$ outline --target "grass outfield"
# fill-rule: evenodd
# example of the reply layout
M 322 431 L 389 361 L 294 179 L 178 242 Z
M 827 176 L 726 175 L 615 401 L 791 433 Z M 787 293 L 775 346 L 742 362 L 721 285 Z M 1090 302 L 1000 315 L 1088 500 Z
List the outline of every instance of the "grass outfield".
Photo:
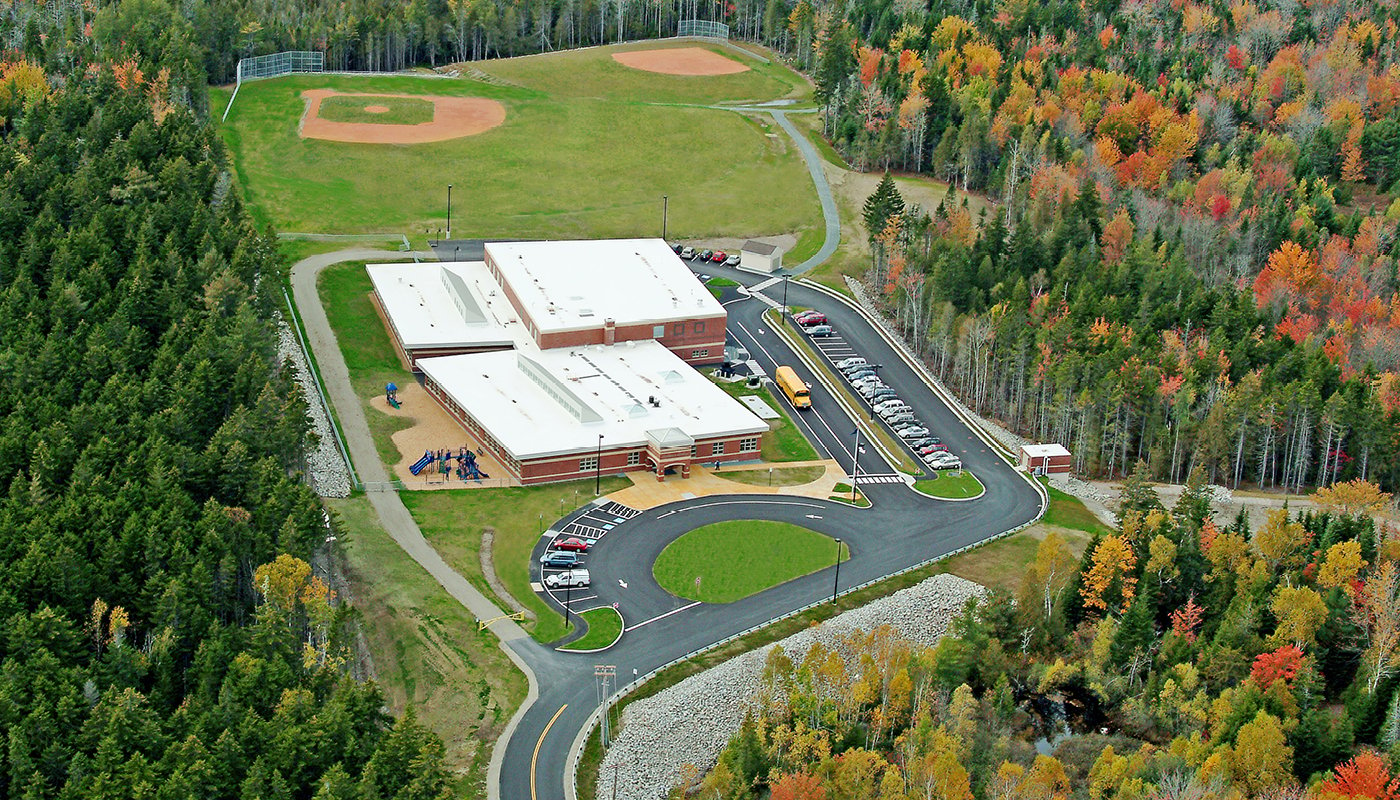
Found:
M 653 573 L 661 587 L 680 597 L 710 603 L 729 603 L 835 564 L 836 548 L 834 539 L 811 530 L 787 523 L 768 521 L 736 520 L 704 526 L 682 536 L 664 549 L 654 565 Z M 840 544 L 842 561 L 850 557 L 845 544 Z
M 587 651 L 598 650 L 609 647 L 621 637 L 623 619 L 615 609 L 606 606 L 589 610 L 579 614 L 588 625 L 588 631 L 583 637 L 560 649 L 564 651 Z
M 526 680 L 500 649 L 492 633 L 478 633 L 473 616 L 416 563 L 386 534 L 364 495 L 343 500 L 327 499 L 326 503 L 338 516 L 345 534 L 341 539 L 344 570 L 349 580 L 355 608 L 363 617 L 360 627 L 374 663 L 377 680 L 390 710 L 399 715 L 409 702 L 415 705 L 419 720 L 443 739 L 448 767 L 462 776 L 454 797 L 486 798 L 486 778 L 492 742 L 526 695 Z
M 647 41 L 614 47 L 588 48 L 474 63 L 475 67 L 491 75 L 561 97 L 596 98 L 655 103 L 730 103 L 788 98 L 802 100 L 811 99 L 812 89 L 805 79 L 775 61 L 765 64 L 726 47 L 689 41 Z M 751 68 L 746 72 L 713 76 L 681 76 L 653 73 L 621 65 L 611 57 L 615 52 L 683 48 L 705 49 Z
M 735 113 L 697 107 L 649 105 L 637 102 L 552 97 L 533 89 L 494 86 L 469 80 L 320 75 L 288 77 L 245 84 L 221 132 L 230 147 L 239 184 L 259 221 L 282 231 L 322 233 L 404 232 L 416 238 L 446 227 L 446 184 L 453 184 L 453 236 L 460 238 L 597 238 L 659 234 L 662 194 L 669 196 L 668 228 L 674 238 L 802 233 L 821 224 L 820 209 L 807 171 L 793 144 L 784 137 L 768 138 L 757 122 Z M 304 104 L 299 92 L 312 87 L 361 92 L 492 97 L 507 106 L 506 123 L 479 135 L 442 142 L 411 145 L 352 144 L 299 138 L 297 128 Z M 554 87 L 571 85 L 566 62 L 559 62 Z M 227 91 L 214 89 L 211 103 L 217 110 L 227 103 Z M 754 190 L 766 197 L 784 197 L 783 203 L 754 203 Z

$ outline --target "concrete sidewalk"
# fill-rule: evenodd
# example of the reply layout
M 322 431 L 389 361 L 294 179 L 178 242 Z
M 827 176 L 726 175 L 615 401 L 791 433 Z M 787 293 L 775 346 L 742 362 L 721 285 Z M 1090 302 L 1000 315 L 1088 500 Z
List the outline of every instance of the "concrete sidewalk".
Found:
M 607 495 L 609 499 L 638 510 L 645 510 L 670 503 L 707 496 L 745 494 L 800 496 L 824 500 L 830 497 L 836 483 L 849 483 L 849 477 L 842 466 L 831 460 L 786 463 L 743 465 L 722 468 L 717 475 L 712 467 L 692 465 L 690 478 L 668 476 L 665 481 L 657 481 L 654 475 L 647 471 L 626 473 L 635 485 Z M 793 486 L 775 486 L 753 485 L 725 479 L 723 475 L 738 472 L 766 471 L 770 467 L 777 470 L 788 467 L 825 466 L 825 474 L 811 482 Z

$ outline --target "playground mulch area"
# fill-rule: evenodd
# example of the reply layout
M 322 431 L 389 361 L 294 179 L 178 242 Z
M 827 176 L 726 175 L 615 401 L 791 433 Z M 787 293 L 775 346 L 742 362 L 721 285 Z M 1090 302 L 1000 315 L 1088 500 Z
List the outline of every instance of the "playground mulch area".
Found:
M 400 455 L 399 461 L 391 466 L 392 473 L 409 490 L 425 490 L 475 488 L 495 488 L 516 484 L 506 479 L 507 473 L 491 455 L 483 453 L 483 448 L 417 382 L 407 382 L 398 389 L 399 409 L 390 408 L 382 393 L 370 399 L 370 404 L 375 410 L 391 416 L 409 419 L 415 424 L 392 434 L 392 440 Z M 445 478 L 433 465 L 414 477 L 409 468 L 422 457 L 425 451 L 451 450 L 455 454 L 463 445 L 480 454 L 477 459 L 478 468 L 490 477 L 480 482 L 458 480 L 453 472 Z
M 636 69 L 655 73 L 686 76 L 708 76 L 734 74 L 749 71 L 750 67 L 711 51 L 697 47 L 684 47 L 627 51 L 612 54 L 612 58 L 622 65 Z
M 299 128 L 300 137 L 352 143 L 397 144 L 413 144 L 445 141 L 482 133 L 503 124 L 506 116 L 505 107 L 498 101 L 484 98 L 440 96 L 411 97 L 406 95 L 341 93 L 331 89 L 313 89 L 301 92 L 307 104 Z M 320 114 L 322 101 L 330 97 L 345 98 L 362 98 L 365 104 L 363 111 L 373 113 L 372 109 L 390 110 L 383 102 L 376 102 L 376 98 L 392 98 L 396 100 L 430 101 L 433 105 L 432 120 L 417 124 L 399 124 L 372 122 L 340 122 L 327 119 Z

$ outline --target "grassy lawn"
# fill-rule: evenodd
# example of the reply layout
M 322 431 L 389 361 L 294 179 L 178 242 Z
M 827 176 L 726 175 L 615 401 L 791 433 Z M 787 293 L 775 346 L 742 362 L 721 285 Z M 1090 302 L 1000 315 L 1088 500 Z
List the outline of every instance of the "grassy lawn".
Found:
M 323 99 L 319 108 L 319 116 L 333 122 L 414 125 L 430 122 L 434 119 L 434 104 L 430 100 L 387 96 L 369 97 L 345 96 L 331 96 Z M 373 106 L 388 110 L 378 112 L 367 110 Z
M 971 471 L 963 470 L 959 471 L 934 471 L 929 479 L 915 482 L 913 488 L 923 494 L 934 497 L 949 499 L 965 499 L 979 496 L 985 490 Z
M 716 385 L 736 399 L 745 396 L 756 395 L 782 416 L 780 420 L 770 422 L 770 431 L 762 435 L 760 442 L 760 456 L 763 461 L 773 462 L 804 461 L 816 460 L 818 456 L 815 450 L 800 429 L 795 424 L 784 407 L 765 389 L 756 390 L 747 388 L 742 381 L 729 382 L 715 381 Z
M 721 46 L 709 46 L 692 41 L 680 42 L 649 41 L 615 47 L 592 48 L 481 62 L 472 65 L 488 74 L 562 97 L 601 98 L 642 103 L 699 104 L 768 100 L 783 97 L 806 99 L 811 97 L 810 85 L 774 58 L 768 65 Z M 679 47 L 699 47 L 749 67 L 748 71 L 718 76 L 682 76 L 653 73 L 624 66 L 611 57 L 613 53 L 634 50 L 652 50 Z
M 389 416 L 372 408 L 368 399 L 381 393 L 389 380 L 405 386 L 416 379 L 400 364 L 386 330 L 369 297 L 372 287 L 363 262 L 347 262 L 326 268 L 319 276 L 318 291 L 329 322 L 336 335 L 355 391 L 361 402 L 381 461 L 389 466 L 400 461 L 400 453 L 391 440 L 392 433 L 413 425 L 412 419 Z
M 596 650 L 608 647 L 615 643 L 622 634 L 622 617 L 615 609 L 606 606 L 589 610 L 579 614 L 588 625 L 588 632 L 576 641 L 560 649 L 566 651 L 583 651 Z
M 811 361 L 825 376 L 828 383 L 844 396 L 849 406 L 858 414 L 865 413 L 864 409 L 845 381 L 837 376 L 815 352 L 806 339 L 797 329 L 788 316 L 779 317 L 776 311 L 771 310 L 764 313 L 765 320 L 776 329 L 781 327 L 795 347 L 803 350 Z M 873 430 L 886 450 L 895 460 L 895 467 L 905 473 L 916 475 L 922 474 L 922 470 L 908 455 L 904 449 L 883 426 L 872 423 L 867 427 Z
M 758 486 L 796 486 L 812 482 L 825 474 L 826 466 L 804 466 L 800 467 L 779 467 L 775 468 L 725 471 L 715 473 L 716 477 L 742 484 Z
M 494 530 L 492 553 L 496 574 L 508 592 L 535 615 L 535 620 L 524 625 L 541 642 L 555 641 L 567 633 L 563 616 L 542 602 L 529 586 L 530 554 L 546 528 L 569 511 L 593 499 L 594 480 L 585 480 L 539 486 L 490 489 L 459 489 L 424 492 L 401 492 L 401 497 L 427 539 L 448 564 L 488 595 L 493 593 L 481 569 L 480 554 L 483 533 L 488 527 Z M 624 477 L 603 477 L 602 492 L 606 494 L 632 484 Z
M 446 184 L 453 183 L 454 234 L 463 237 L 558 239 L 655 235 L 663 193 L 669 195 L 669 225 L 674 238 L 765 235 L 777 231 L 799 232 L 820 222 L 820 209 L 807 172 L 790 142 L 766 137 L 756 123 L 732 112 L 697 107 L 648 105 L 631 101 L 552 97 L 533 89 L 494 86 L 470 80 L 434 80 L 397 76 L 367 78 L 324 75 L 288 77 L 245 84 L 221 133 L 230 147 L 239 183 L 260 221 L 285 232 L 404 232 L 416 237 L 446 226 Z M 411 145 L 353 144 L 299 138 L 297 128 L 304 104 L 301 90 L 326 87 L 340 91 L 493 97 L 507 105 L 506 123 L 479 135 L 442 142 Z M 754 203 L 748 193 L 715 188 L 757 185 L 784 203 Z M 562 93 L 579 81 L 572 75 L 547 85 Z M 601 50 L 563 55 L 611 60 Z M 228 93 L 213 89 L 213 107 L 223 108 Z M 628 78 L 650 81 L 666 76 L 638 73 Z
M 367 499 L 362 495 L 348 499 L 325 501 L 339 519 L 344 533 L 340 540 L 353 603 L 363 617 L 362 630 L 374 663 L 376 677 L 391 712 L 398 716 L 409 702 L 415 705 L 420 720 L 444 740 L 448 764 L 460 776 L 457 797 L 486 798 L 485 778 L 492 744 L 525 696 L 527 682 L 501 650 L 491 632 L 478 633 L 472 615 L 420 567 L 384 531 Z
M 654 565 L 654 575 L 661 587 L 680 597 L 710 603 L 728 603 L 834 564 L 836 556 L 833 539 L 811 530 L 787 523 L 767 521 L 737 520 L 703 526 L 682 536 L 664 549 Z M 850 556 L 846 544 L 840 546 L 842 560 Z
M 1050 497 L 1050 504 L 1042 522 L 1051 526 L 1084 532 L 1090 534 L 1113 534 L 1112 529 L 1105 525 L 1078 499 L 1050 486 L 1042 479 Z
M 1026 567 L 1034 558 L 1040 541 L 1031 531 L 1027 530 L 980 547 L 942 562 L 945 571 L 989 587 L 1000 587 L 1014 591 L 1019 585 Z

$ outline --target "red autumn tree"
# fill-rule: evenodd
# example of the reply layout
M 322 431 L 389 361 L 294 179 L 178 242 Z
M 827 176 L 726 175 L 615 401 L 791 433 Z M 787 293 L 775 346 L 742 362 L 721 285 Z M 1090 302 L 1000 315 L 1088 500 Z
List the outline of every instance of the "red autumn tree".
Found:
M 1369 798 L 1373 800 L 1400 800 L 1400 778 L 1393 778 L 1383 757 L 1372 751 L 1366 751 L 1337 766 L 1333 776 L 1321 784 L 1318 794 L 1322 797 L 1337 795 L 1349 798 Z
M 1196 631 L 1202 621 L 1203 609 L 1194 602 L 1194 597 L 1190 597 L 1185 605 L 1171 613 L 1172 632 L 1189 642 L 1194 642 L 1197 637 Z
M 1289 681 L 1293 679 L 1301 668 L 1303 656 L 1302 650 L 1295 645 L 1289 644 L 1268 653 L 1261 654 L 1255 658 L 1251 671 L 1251 678 L 1265 692 L 1277 680 Z
M 1244 54 L 1237 46 L 1232 44 L 1226 52 L 1226 56 L 1227 64 L 1234 70 L 1244 70 Z
M 781 775 L 776 781 L 771 784 L 771 800 L 826 800 L 826 791 L 816 776 L 800 773 Z

